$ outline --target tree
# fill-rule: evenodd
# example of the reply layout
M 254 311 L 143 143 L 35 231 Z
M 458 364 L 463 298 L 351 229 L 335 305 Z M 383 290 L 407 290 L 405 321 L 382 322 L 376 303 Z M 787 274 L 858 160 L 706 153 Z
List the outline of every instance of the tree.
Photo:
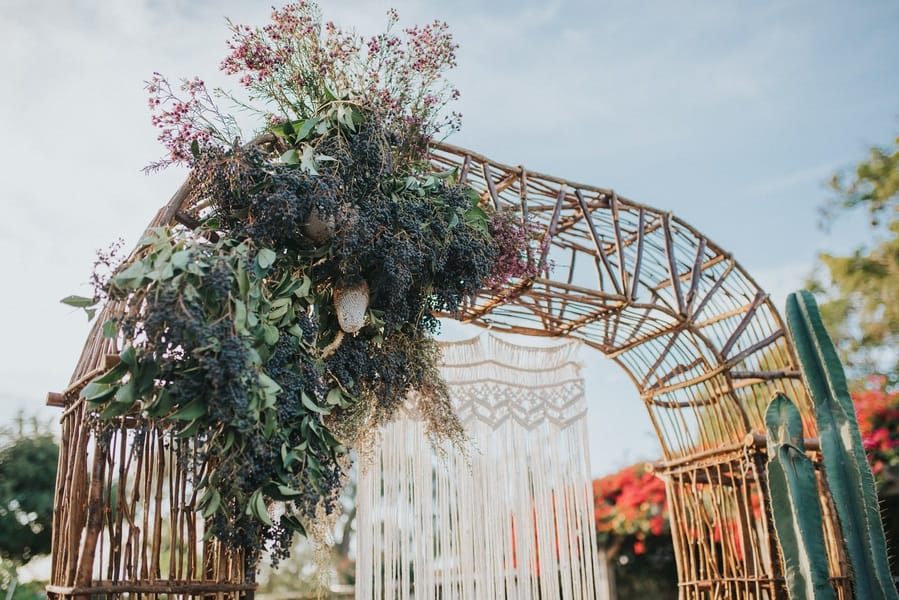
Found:
M 26 420 L 20 415 L 17 420 L 16 428 L 5 435 L 6 440 L 0 441 L 0 558 L 19 565 L 27 563 L 33 556 L 50 553 L 53 504 L 59 450 L 52 434 L 32 419 L 26 429 Z
M 894 385 L 899 381 L 899 354 L 894 350 L 899 342 L 899 136 L 891 147 L 872 147 L 866 160 L 859 163 L 852 174 L 838 174 L 833 177 L 830 187 L 838 194 L 824 210 L 826 221 L 832 224 L 839 213 L 860 209 L 866 211 L 871 219 L 873 246 L 861 246 L 848 256 L 821 254 L 819 258 L 829 276 L 832 295 L 821 304 L 822 314 L 850 372 L 857 376 L 862 373 L 881 373 Z M 826 283 L 816 282 L 813 286 L 816 292 L 823 293 Z

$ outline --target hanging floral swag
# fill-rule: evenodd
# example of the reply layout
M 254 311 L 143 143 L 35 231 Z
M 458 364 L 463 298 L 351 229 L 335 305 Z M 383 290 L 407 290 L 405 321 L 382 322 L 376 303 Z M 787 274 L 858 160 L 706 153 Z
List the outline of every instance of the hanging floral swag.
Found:
M 536 275 L 535 265 L 528 262 L 531 228 L 512 212 L 488 212 L 475 191 L 457 182 L 455 172 L 435 173 L 428 160 L 428 144 L 437 134 L 459 128 L 459 115 L 443 111 L 458 94 L 444 76 L 455 63 L 455 46 L 444 22 L 393 32 L 398 16 L 391 11 L 386 32 L 365 40 L 322 21 L 316 5 L 303 1 L 273 10 L 271 23 L 259 29 L 235 24 L 222 70 L 238 76 L 250 100 L 239 104 L 266 123 L 253 142 L 242 146 L 233 118 L 219 110 L 201 79 L 185 80 L 178 89 L 157 73 L 148 84 L 153 119 L 169 155 L 150 169 L 178 163 L 191 167 L 190 205 L 197 226 L 151 229 L 128 260 L 105 278 L 97 276 L 95 298 L 68 297 L 64 302 L 92 311 L 103 302 L 117 303 L 102 331 L 122 346 L 121 362 L 82 391 L 99 427 L 127 413 L 140 423 L 163 422 L 186 460 L 215 464 L 196 485 L 208 534 L 245 551 L 250 568 L 267 547 L 276 561 L 287 553 L 295 533 L 303 534 L 336 508 L 346 473 L 348 448 L 365 448 L 378 426 L 390 420 L 410 390 L 418 393 L 433 436 L 459 442 L 465 438 L 436 367 L 435 312 L 452 313 L 481 289 Z

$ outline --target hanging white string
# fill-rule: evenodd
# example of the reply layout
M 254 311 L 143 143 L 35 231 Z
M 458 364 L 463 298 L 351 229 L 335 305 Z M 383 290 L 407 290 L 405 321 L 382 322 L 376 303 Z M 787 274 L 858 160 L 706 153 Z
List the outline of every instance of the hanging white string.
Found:
M 583 384 L 573 342 L 545 349 L 516 346 L 488 333 L 472 340 L 443 345 L 443 370 L 455 407 L 474 445 L 469 458 L 448 447 L 440 459 L 430 447 L 412 398 L 400 418 L 386 427 L 374 462 L 361 473 L 358 486 L 356 598 L 362 600 L 429 600 L 535 599 L 594 600 L 597 569 Z

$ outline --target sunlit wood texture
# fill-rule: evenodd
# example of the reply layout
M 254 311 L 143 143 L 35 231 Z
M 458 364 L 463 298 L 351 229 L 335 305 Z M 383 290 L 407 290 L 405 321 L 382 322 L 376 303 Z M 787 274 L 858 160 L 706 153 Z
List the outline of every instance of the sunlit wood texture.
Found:
M 774 390 L 782 390 L 796 402 L 803 414 L 806 436 L 816 437 L 814 420 L 781 319 L 768 296 L 726 251 L 672 214 L 631 201 L 612 190 L 581 184 L 496 162 L 464 149 L 440 143 L 431 152 L 435 170 L 457 169 L 460 180 L 480 191 L 483 203 L 514 210 L 533 224 L 542 244 L 535 244 L 529 259 L 541 269 L 533 280 L 514 281 L 507 289 L 485 291 L 455 317 L 496 330 L 527 335 L 576 338 L 616 362 L 627 373 L 639 393 L 658 436 L 663 461 L 654 467 L 667 483 L 681 598 L 780 598 L 786 595 L 764 487 L 764 409 Z M 163 595 L 236 597 L 253 586 L 246 584 L 241 556 L 202 542 L 203 519 L 193 511 L 195 500 L 184 465 L 168 454 L 158 427 L 140 441 L 128 430 L 132 423 L 124 418 L 110 440 L 98 440 L 78 393 L 87 380 L 104 370 L 121 349 L 102 335 L 101 324 L 122 309 L 113 302 L 99 314 L 67 391 L 51 395 L 50 402 L 65 407 L 59 483 L 55 510 L 53 571 L 49 590 L 54 598 L 127 592 L 155 599 Z M 826 490 L 821 483 L 831 574 L 840 598 L 850 598 L 850 585 Z M 149 225 L 196 225 L 197 207 L 187 205 L 189 179 Z M 597 394 L 594 409 L 615 420 L 618 400 Z M 161 535 L 185 540 L 166 556 L 168 568 L 162 569 Z M 108 489 L 123 480 L 114 499 Z M 168 500 L 154 501 L 157 487 Z M 270 143 L 265 135 L 253 143 Z

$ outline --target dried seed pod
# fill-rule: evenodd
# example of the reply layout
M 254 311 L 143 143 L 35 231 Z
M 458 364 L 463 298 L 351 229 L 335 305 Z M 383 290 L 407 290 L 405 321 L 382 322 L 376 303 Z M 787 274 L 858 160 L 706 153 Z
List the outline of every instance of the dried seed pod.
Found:
M 331 239 L 336 229 L 336 220 L 334 215 L 324 215 L 319 211 L 317 207 L 313 207 L 305 224 L 303 230 L 304 235 L 310 239 L 314 244 L 319 245 Z
M 334 305 L 340 327 L 345 333 L 357 333 L 364 325 L 369 302 L 369 288 L 367 282 L 361 278 L 355 281 L 339 284 L 334 291 Z

